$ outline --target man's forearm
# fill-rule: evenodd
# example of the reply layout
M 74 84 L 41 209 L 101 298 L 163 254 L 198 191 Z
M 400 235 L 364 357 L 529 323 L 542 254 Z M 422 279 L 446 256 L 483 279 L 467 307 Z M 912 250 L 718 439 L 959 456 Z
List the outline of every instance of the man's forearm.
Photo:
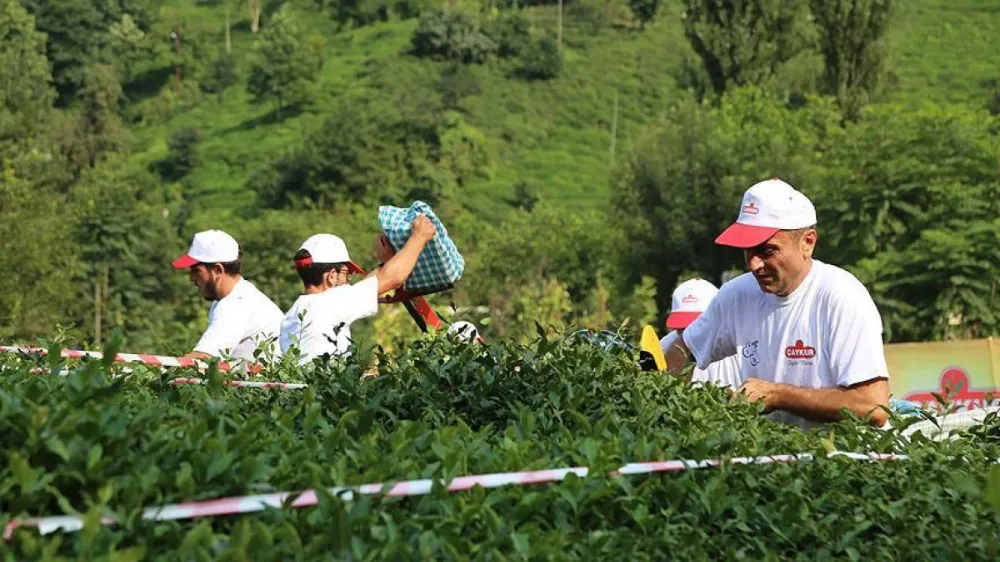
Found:
M 691 355 L 683 341 L 682 337 L 678 335 L 665 352 L 664 356 L 667 366 L 667 372 L 672 375 L 680 377 L 682 371 L 691 359 Z
M 773 401 L 769 401 L 772 410 L 783 410 L 813 421 L 822 422 L 834 422 L 842 419 L 841 409 L 846 408 L 862 418 L 871 415 L 869 422 L 880 427 L 887 421 L 887 414 L 879 407 L 888 404 L 874 398 L 868 393 L 849 388 L 812 389 L 782 384 L 775 384 Z
M 412 271 L 428 239 L 414 236 L 409 239 L 401 250 L 382 266 L 378 270 L 379 295 L 385 293 L 402 285 Z

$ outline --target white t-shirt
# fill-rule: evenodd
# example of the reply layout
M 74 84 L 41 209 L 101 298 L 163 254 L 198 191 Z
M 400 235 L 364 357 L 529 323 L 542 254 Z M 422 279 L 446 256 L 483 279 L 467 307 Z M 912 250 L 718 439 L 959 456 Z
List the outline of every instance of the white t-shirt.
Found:
M 378 307 L 378 280 L 376 276 L 371 276 L 353 285 L 343 285 L 326 290 L 320 293 L 301 295 L 285 315 L 281 325 L 280 345 L 283 353 L 296 343 L 301 353 L 300 365 L 310 362 L 316 357 L 328 353 L 332 356 L 347 356 L 351 340 L 350 326 L 355 320 L 376 315 Z
M 195 352 L 201 352 L 217 357 L 225 356 L 246 361 L 254 361 L 254 351 L 261 345 L 267 345 L 275 355 L 281 355 L 276 342 L 280 332 L 282 314 L 280 308 L 249 281 L 241 277 L 230 293 L 220 300 L 213 302 L 209 310 L 208 327 L 194 348 Z
M 732 355 L 721 360 L 712 362 L 705 370 L 696 366 L 693 371 L 691 382 L 696 383 L 710 383 L 737 390 L 742 383 L 740 371 L 740 363 L 736 355 Z M 661 349 L 665 355 L 669 348 L 678 339 L 678 332 L 674 329 L 660 340 Z
M 881 316 L 867 290 L 850 272 L 814 259 L 809 273 L 797 289 L 786 298 L 763 292 L 752 274 L 746 273 L 723 285 L 707 309 L 683 333 L 683 340 L 701 368 L 735 354 L 739 360 L 743 380 L 753 378 L 813 389 L 844 387 L 877 378 L 889 378 L 883 349 Z M 787 412 L 774 412 L 771 419 L 799 425 L 803 430 L 818 424 Z

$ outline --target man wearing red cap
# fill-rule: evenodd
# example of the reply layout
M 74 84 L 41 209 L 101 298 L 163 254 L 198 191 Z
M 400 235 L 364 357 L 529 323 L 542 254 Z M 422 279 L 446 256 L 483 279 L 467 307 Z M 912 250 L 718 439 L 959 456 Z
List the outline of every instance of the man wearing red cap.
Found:
M 187 253 L 173 262 L 173 268 L 188 269 L 190 279 L 204 299 L 212 302 L 209 312 L 208 327 L 188 357 L 201 358 L 218 357 L 252 362 L 258 347 L 263 346 L 273 355 L 280 354 L 277 343 L 282 315 L 278 306 L 241 275 L 241 251 L 235 238 L 220 230 L 207 230 L 196 234 Z
M 681 283 L 673 292 L 671 311 L 666 320 L 666 328 L 673 330 L 660 340 L 661 349 L 665 355 L 683 333 L 683 331 L 703 313 L 719 291 L 713 284 L 704 279 L 696 278 Z M 742 385 L 738 356 L 732 355 L 726 358 L 712 363 L 705 369 L 695 367 L 692 372 L 690 382 L 699 383 L 709 383 L 728 388 L 735 391 Z
M 889 402 L 888 371 L 884 355 L 881 317 L 867 289 L 849 272 L 812 258 L 817 240 L 815 209 L 807 197 L 782 180 L 772 179 L 755 184 L 746 191 L 737 220 L 716 239 L 717 244 L 743 249 L 749 272 L 723 285 L 704 313 L 694 320 L 667 352 L 667 366 L 675 375 L 692 357 L 700 369 L 734 354 L 740 359 L 743 383 L 738 392 L 763 403 L 771 417 L 806 429 L 819 423 L 839 420 L 844 408 L 880 427 L 886 423 Z
M 285 315 L 281 325 L 280 343 L 283 354 L 296 345 L 300 353 L 300 364 L 305 364 L 320 356 L 346 356 L 351 342 L 350 326 L 355 320 L 376 315 L 378 306 L 378 296 L 401 286 L 412 271 L 423 248 L 437 234 L 434 225 L 426 216 L 420 215 L 413 221 L 411 235 L 402 249 L 396 254 L 383 236 L 378 237 L 377 255 L 384 265 L 369 274 L 363 281 L 350 285 L 347 276 L 363 272 L 352 260 L 342 239 L 331 234 L 316 234 L 305 241 L 294 257 L 296 268 L 305 290 Z

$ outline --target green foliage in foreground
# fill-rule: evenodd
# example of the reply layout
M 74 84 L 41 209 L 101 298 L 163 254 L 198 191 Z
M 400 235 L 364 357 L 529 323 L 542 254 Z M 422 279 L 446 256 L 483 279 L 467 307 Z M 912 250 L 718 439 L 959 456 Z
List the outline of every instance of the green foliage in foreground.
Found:
M 459 346 L 440 338 L 420 341 L 392 361 L 380 354 L 380 377 L 360 380 L 364 366 L 353 361 L 299 371 L 278 366 L 268 377 L 306 380 L 313 386 L 305 392 L 237 391 L 219 386 L 217 372 L 206 387 L 170 387 L 160 375 L 140 374 L 126 380 L 108 378 L 109 367 L 95 362 L 70 377 L 30 375 L 28 363 L 8 357 L 0 368 L 0 494 L 4 519 L 81 511 L 93 522 L 100 513 L 113 512 L 123 523 L 114 527 L 88 527 L 78 534 L 40 536 L 26 529 L 0 547 L 4 559 L 72 558 L 323 559 L 608 558 L 769 559 L 890 558 L 996 559 L 1000 473 L 988 463 L 997 456 L 1000 425 L 991 420 L 975 434 L 953 443 L 904 442 L 895 431 L 881 432 L 849 420 L 809 435 L 768 422 L 751 403 L 726 403 L 724 390 L 689 387 L 673 379 L 639 372 L 629 355 L 607 353 L 587 344 L 538 341 L 530 345 Z M 190 499 L 404 479 L 578 465 L 591 467 L 591 475 L 557 484 L 450 493 L 439 490 L 419 498 L 358 498 L 351 502 L 321 494 L 319 507 L 246 516 L 154 524 L 139 519 L 141 506 Z M 823 454 L 828 446 L 855 451 L 895 451 L 913 454 L 912 461 L 880 464 L 834 459 L 796 465 L 740 467 L 626 478 L 606 476 L 627 461 L 807 452 Z
M 996 99 L 1000 13 L 982 9 L 980 0 L 893 2 L 889 0 L 747 0 L 723 26 L 712 22 L 729 3 L 705 0 L 679 2 L 582 0 L 564 3 L 562 17 L 554 0 L 521 3 L 402 0 L 389 3 L 328 0 L 235 3 L 209 0 L 0 0 L 0 240 L 0 335 L 6 343 L 32 343 L 57 332 L 66 346 L 100 348 L 114 328 L 124 329 L 129 351 L 186 353 L 204 328 L 207 305 L 170 263 L 200 229 L 222 228 L 241 241 L 246 276 L 285 309 L 301 291 L 289 259 L 304 238 L 319 231 L 338 234 L 368 270 L 377 263 L 368 255 L 379 205 L 432 204 L 470 265 L 456 290 L 430 299 L 439 314 L 456 304 L 491 338 L 531 338 L 534 323 L 602 328 L 661 323 L 676 283 L 694 274 L 715 281 L 743 259 L 711 242 L 732 218 L 742 191 L 754 181 L 777 174 L 808 193 L 820 208 L 820 258 L 852 270 L 872 291 L 891 342 L 999 336 L 996 248 L 1000 247 L 997 123 L 978 108 Z M 418 332 L 392 308 L 356 330 L 373 330 L 388 348 Z M 725 99 L 694 103 L 699 94 L 715 91 L 691 33 L 708 42 L 723 71 Z M 841 108 L 853 99 L 859 111 L 845 124 Z M 867 42 L 852 30 L 873 23 Z M 897 8 L 887 20 L 878 14 L 891 3 Z

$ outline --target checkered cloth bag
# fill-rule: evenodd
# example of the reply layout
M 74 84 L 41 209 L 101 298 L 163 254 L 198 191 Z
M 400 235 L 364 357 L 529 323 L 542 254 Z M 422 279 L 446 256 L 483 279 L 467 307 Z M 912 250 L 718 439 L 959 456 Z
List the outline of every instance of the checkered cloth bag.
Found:
M 412 221 L 420 214 L 424 214 L 435 226 L 437 233 L 423 249 L 411 274 L 404 283 L 403 290 L 410 292 L 428 293 L 448 289 L 461 278 L 464 272 L 465 261 L 448 234 L 445 227 L 427 204 L 421 201 L 416 201 L 408 209 L 390 206 L 379 206 L 378 217 L 381 227 L 394 248 L 399 251 L 410 237 Z

